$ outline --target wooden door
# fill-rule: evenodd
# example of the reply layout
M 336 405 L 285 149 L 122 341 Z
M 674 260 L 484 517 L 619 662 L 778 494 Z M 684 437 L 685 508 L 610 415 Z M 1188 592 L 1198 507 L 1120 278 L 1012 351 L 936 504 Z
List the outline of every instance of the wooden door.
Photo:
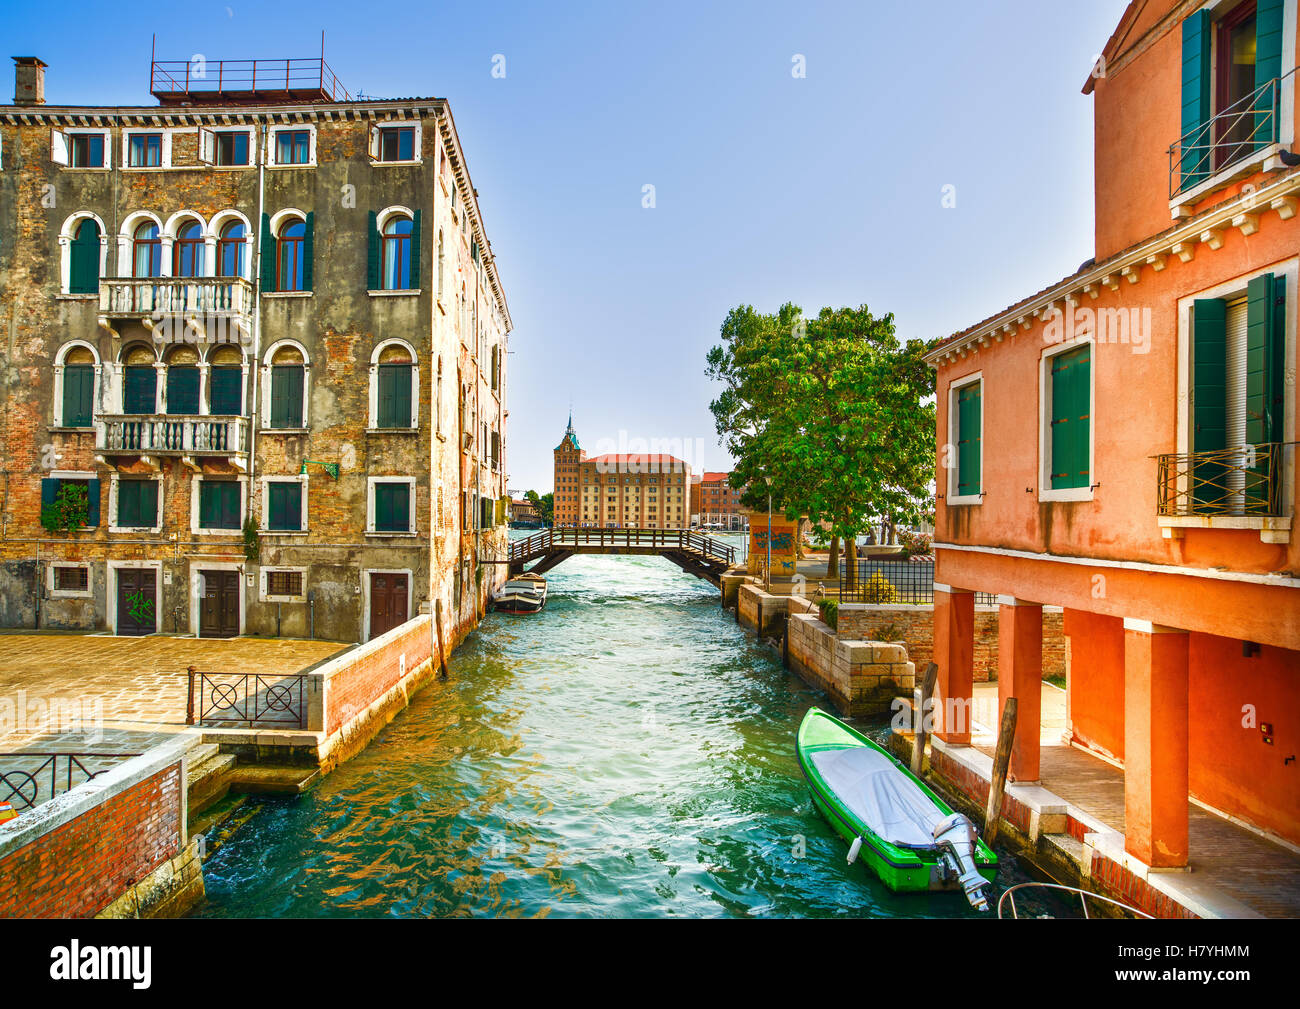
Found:
M 116 634 L 137 636 L 151 634 L 157 630 L 157 611 L 156 572 L 150 569 L 133 569 L 119 568 L 117 572 L 117 597 Z
M 408 578 L 406 574 L 372 573 L 370 577 L 370 638 L 372 639 L 405 622 L 407 618 L 408 604 Z
M 233 637 L 239 635 L 239 573 L 235 571 L 200 571 L 204 584 L 204 592 L 201 602 L 200 637 Z

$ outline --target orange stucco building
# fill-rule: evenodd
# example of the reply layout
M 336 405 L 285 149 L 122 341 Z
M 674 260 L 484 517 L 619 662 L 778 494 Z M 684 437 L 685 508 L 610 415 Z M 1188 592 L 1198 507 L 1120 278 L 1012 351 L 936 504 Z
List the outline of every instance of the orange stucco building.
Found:
M 999 593 L 1001 609 L 1000 697 L 1018 696 L 1020 719 L 1011 776 L 1023 782 L 1039 778 L 1041 606 L 1064 606 L 1069 659 L 1067 736 L 1125 768 L 1125 851 L 1149 868 L 1176 868 L 1189 864 L 1188 797 L 1269 834 L 1300 844 L 1300 530 L 1296 529 L 1296 329 L 1300 250 L 1300 158 L 1295 158 L 1297 0 L 1228 0 L 1222 3 L 1134 0 L 1085 85 L 1095 111 L 1096 255 L 1076 273 L 931 348 L 938 396 L 935 653 L 944 699 L 971 697 L 973 590 Z M 970 742 L 960 702 L 942 707 L 937 735 L 951 745 Z

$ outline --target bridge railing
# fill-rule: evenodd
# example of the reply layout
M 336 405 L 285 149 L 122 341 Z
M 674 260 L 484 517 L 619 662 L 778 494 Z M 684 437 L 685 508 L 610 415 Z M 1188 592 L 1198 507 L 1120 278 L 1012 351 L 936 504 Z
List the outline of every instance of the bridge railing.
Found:
M 545 530 L 510 544 L 509 559 L 511 563 L 523 563 L 549 552 L 567 547 L 609 547 L 652 548 L 687 551 L 700 554 L 711 560 L 728 564 L 734 563 L 735 548 L 706 535 L 685 530 L 583 528 L 564 527 Z

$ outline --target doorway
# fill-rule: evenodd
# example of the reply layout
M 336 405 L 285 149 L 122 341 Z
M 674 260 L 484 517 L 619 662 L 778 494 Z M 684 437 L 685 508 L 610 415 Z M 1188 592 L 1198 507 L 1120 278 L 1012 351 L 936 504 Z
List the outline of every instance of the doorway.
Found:
M 199 637 L 226 638 L 238 636 L 240 632 L 240 611 L 239 572 L 223 570 L 201 570 L 200 575 L 204 584 L 200 607 L 200 620 Z
M 408 620 L 409 583 L 407 574 L 371 572 L 370 577 L 370 595 L 369 638 L 373 639 Z
M 157 592 L 156 573 L 153 569 L 117 568 L 116 633 L 120 635 L 141 636 L 154 633 L 157 629 Z

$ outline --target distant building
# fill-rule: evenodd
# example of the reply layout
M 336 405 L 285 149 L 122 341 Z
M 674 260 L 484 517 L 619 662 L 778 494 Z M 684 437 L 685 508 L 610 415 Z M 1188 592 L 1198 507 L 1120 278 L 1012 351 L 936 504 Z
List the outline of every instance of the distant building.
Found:
M 678 529 L 688 527 L 686 478 L 691 469 L 685 461 L 667 454 L 611 454 L 588 458 L 579 444 L 570 416 L 564 437 L 554 451 L 554 526 L 559 527 Z
M 542 515 L 535 505 L 528 499 L 512 499 L 510 503 L 510 510 L 509 521 L 511 525 L 524 528 L 533 527 L 540 527 L 542 523 Z
M 706 527 L 720 527 L 731 530 L 740 530 L 747 523 L 741 509 L 740 500 L 744 490 L 733 488 L 729 483 L 730 472 L 705 472 L 701 478 L 699 510 L 700 524 Z
M 700 525 L 701 521 L 701 496 L 702 474 L 692 474 L 689 481 L 689 522 L 692 527 Z

